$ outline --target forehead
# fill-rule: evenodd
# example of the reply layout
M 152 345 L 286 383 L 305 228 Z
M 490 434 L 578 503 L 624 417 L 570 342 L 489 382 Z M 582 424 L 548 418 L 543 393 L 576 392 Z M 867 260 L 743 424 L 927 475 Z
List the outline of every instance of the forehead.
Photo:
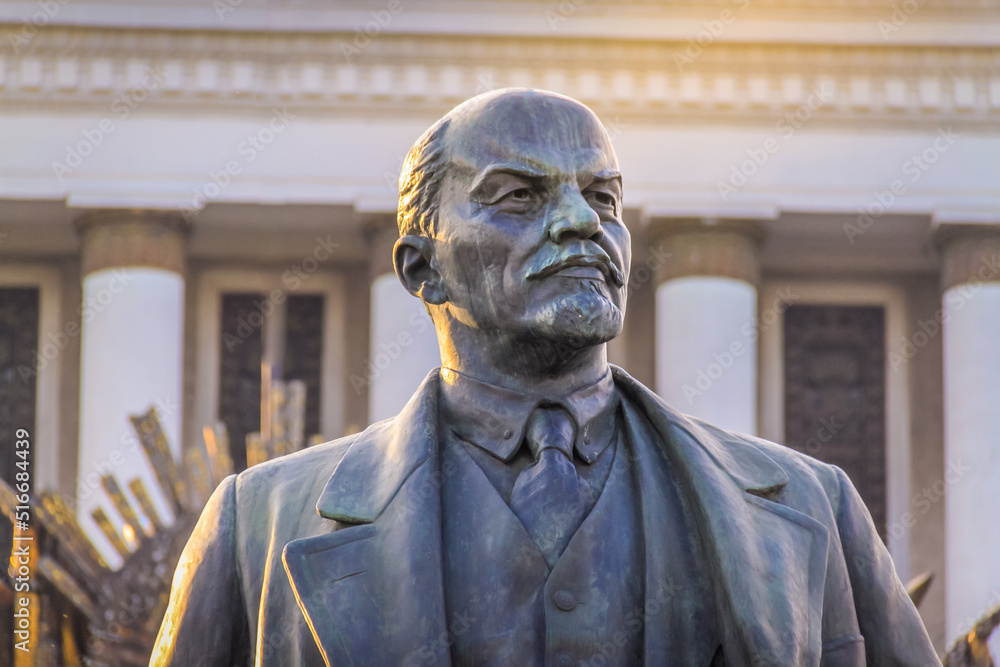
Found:
M 606 131 L 592 112 L 573 100 L 552 95 L 534 94 L 529 92 L 500 97 L 457 114 L 448 130 L 448 160 L 453 166 L 475 174 L 492 165 L 501 164 L 513 166 L 521 165 L 534 171 L 541 171 L 555 175 L 617 171 L 617 161 Z

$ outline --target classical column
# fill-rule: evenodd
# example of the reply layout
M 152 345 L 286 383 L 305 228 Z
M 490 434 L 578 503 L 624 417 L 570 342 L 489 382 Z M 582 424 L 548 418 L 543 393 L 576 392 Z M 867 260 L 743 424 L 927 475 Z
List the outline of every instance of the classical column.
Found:
M 946 630 L 949 640 L 969 631 L 974 621 L 991 606 L 1000 602 L 1000 523 L 995 520 L 1000 501 L 1000 318 L 1000 227 L 979 227 L 970 225 L 941 228 L 939 239 L 943 257 L 941 319 L 943 331 L 944 365 L 945 470 L 943 483 L 945 490 L 945 544 Z
M 370 215 L 364 221 L 370 245 L 371 305 L 371 340 L 365 375 L 369 392 L 369 420 L 373 422 L 395 416 L 408 400 L 430 370 L 440 364 L 440 355 L 434 327 L 421 301 L 407 292 L 397 278 L 392 263 L 392 250 L 399 233 L 394 215 Z
M 650 221 L 648 235 L 660 258 L 656 299 L 656 388 L 661 397 L 679 411 L 704 419 L 723 428 L 753 434 L 757 429 L 757 346 L 756 342 L 757 284 L 759 277 L 758 248 L 762 234 L 760 226 L 748 221 L 722 221 L 691 219 L 655 219 Z
M 173 520 L 165 498 L 158 493 L 155 478 L 132 431 L 128 416 L 144 412 L 155 405 L 175 458 L 180 459 L 181 445 L 185 239 L 188 226 L 179 215 L 164 212 L 111 210 L 88 213 L 76 221 L 82 240 L 83 299 L 81 317 L 80 437 L 77 494 L 77 514 L 82 526 L 92 535 L 101 535 L 90 514 L 99 505 L 114 523 L 121 521 L 101 486 L 101 476 L 112 473 L 124 490 L 135 477 L 142 480 L 163 520 Z M 94 539 L 110 561 L 118 560 L 101 536 Z

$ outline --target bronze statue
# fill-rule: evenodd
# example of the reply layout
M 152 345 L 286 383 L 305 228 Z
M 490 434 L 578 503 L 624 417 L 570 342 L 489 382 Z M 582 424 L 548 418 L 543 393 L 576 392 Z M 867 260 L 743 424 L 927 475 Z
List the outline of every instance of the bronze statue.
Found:
M 511 89 L 487 93 L 463 103 L 430 128 L 411 149 L 401 176 L 395 268 L 405 288 L 424 302 L 436 326 L 443 358 L 398 416 L 360 433 L 257 466 L 224 481 L 214 493 L 178 567 L 170 605 L 152 658 L 153 665 L 717 665 L 939 665 L 929 639 L 858 494 L 842 471 L 772 443 L 728 432 L 677 413 L 622 370 L 607 363 L 605 345 L 621 331 L 630 263 L 630 236 L 622 221 L 622 180 L 609 137 L 594 112 L 572 99 L 538 90 Z

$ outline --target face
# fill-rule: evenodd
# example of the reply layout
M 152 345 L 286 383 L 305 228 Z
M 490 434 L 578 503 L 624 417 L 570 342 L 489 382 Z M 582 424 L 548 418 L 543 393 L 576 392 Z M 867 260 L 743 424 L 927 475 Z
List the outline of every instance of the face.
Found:
M 447 308 L 455 318 L 472 327 L 499 332 L 513 342 L 542 338 L 577 349 L 604 343 L 621 333 L 630 260 L 630 236 L 622 221 L 622 184 L 615 156 L 604 128 L 588 108 L 566 98 L 537 92 L 504 95 L 455 119 L 448 129 L 448 172 L 442 185 L 437 228 L 433 243 L 435 261 L 447 294 Z

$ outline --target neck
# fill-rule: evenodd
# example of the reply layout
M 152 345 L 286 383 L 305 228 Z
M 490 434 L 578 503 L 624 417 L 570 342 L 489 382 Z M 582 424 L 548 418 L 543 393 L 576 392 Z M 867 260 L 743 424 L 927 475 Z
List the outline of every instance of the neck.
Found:
M 504 339 L 495 332 L 484 333 L 474 329 L 443 331 L 439 328 L 438 333 L 443 365 L 477 380 L 522 393 L 534 395 L 562 395 L 596 382 L 606 374 L 608 368 L 605 343 L 579 349 L 571 349 L 548 340 L 534 339 L 529 341 Z

